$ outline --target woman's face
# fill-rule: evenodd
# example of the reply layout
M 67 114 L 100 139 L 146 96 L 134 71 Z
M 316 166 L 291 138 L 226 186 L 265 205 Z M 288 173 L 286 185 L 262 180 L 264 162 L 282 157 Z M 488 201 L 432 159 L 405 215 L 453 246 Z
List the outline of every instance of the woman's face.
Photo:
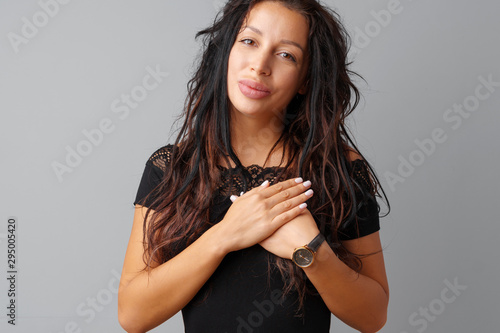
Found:
M 230 102 L 231 112 L 239 112 L 250 117 L 271 116 L 277 113 L 281 113 L 297 93 L 305 93 L 304 79 L 307 73 L 307 46 L 309 27 L 305 17 L 300 14 L 285 7 L 277 2 L 269 1 L 264 1 L 256 4 L 250 12 L 239 33 L 231 50 L 228 63 L 228 94 Z

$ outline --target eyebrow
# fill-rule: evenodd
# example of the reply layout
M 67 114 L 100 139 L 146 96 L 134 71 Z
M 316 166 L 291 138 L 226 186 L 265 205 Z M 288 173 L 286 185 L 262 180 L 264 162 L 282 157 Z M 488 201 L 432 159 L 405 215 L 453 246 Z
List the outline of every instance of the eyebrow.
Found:
M 305 52 L 302 46 L 296 42 L 289 40 L 281 40 L 280 42 L 284 44 L 287 44 L 297 46 L 304 54 Z M 247 28 L 253 31 L 262 36 L 263 35 L 262 31 L 255 27 L 246 25 L 244 28 Z

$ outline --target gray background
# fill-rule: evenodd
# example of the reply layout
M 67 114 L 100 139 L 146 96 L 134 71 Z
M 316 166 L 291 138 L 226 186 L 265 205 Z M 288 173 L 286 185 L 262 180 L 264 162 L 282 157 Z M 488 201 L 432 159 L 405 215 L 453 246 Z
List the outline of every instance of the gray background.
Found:
M 22 1 L 0 1 L 0 94 L 1 126 L 0 291 L 0 331 L 6 332 L 70 332 L 72 323 L 82 332 L 122 332 L 117 320 L 116 276 L 120 274 L 133 216 L 133 202 L 146 159 L 157 148 L 170 141 L 169 130 L 184 101 L 186 86 L 199 45 L 194 40 L 195 32 L 209 24 L 223 1 L 73 1 L 60 5 L 53 17 L 44 14 L 41 4 L 54 1 Z M 499 325 L 499 263 L 495 245 L 498 237 L 498 158 L 500 86 L 484 87 L 480 78 L 500 83 L 499 1 L 487 0 L 401 1 L 394 11 L 394 0 L 367 1 L 331 0 L 323 2 L 338 10 L 356 41 L 355 69 L 369 82 L 360 84 L 364 98 L 349 124 L 363 154 L 372 162 L 387 192 L 393 209 L 388 217 L 381 219 L 381 233 L 391 294 L 388 322 L 381 332 L 497 332 Z M 17 326 L 7 325 L 6 237 L 8 216 L 18 218 L 18 273 Z M 113 125 L 73 169 L 58 178 L 52 164 L 64 164 L 68 150 L 85 144 L 84 130 L 93 131 L 103 121 Z M 112 104 L 124 94 L 138 93 L 149 66 L 169 75 L 127 114 L 113 111 Z M 22 37 L 23 25 L 38 19 L 39 29 L 16 48 L 10 41 L 14 33 Z M 182 318 L 178 314 L 154 332 L 182 332 Z M 334 318 L 331 332 L 351 332 L 355 331 Z M 394 13 L 384 21 L 373 14 L 392 8 Z M 465 104 L 463 116 L 448 110 Z M 449 283 L 464 286 L 454 292 L 446 289 Z M 412 170 L 402 170 L 405 159 L 414 165 Z M 399 181 L 390 186 L 391 177 L 399 173 Z M 441 131 L 433 140 L 433 131 Z

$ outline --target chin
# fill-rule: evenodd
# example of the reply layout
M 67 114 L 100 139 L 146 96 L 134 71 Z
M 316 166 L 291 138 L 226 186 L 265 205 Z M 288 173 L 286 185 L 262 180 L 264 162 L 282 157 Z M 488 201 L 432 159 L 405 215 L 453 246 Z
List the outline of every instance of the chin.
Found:
M 273 113 L 266 105 L 257 101 L 253 100 L 249 102 L 244 102 L 233 104 L 231 103 L 232 110 L 239 113 L 243 114 L 249 117 L 257 117 L 260 115 L 266 114 Z
M 262 113 L 257 110 L 250 109 L 246 108 L 240 108 L 234 107 L 233 110 L 233 112 L 241 114 L 247 117 L 254 118 L 258 117 L 259 113 Z

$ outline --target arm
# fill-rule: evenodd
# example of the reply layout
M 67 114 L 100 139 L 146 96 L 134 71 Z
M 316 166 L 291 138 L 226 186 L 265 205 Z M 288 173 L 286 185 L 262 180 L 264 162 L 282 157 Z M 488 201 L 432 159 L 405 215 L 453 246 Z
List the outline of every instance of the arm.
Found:
M 361 259 L 363 263 L 363 267 L 359 275 L 339 259 L 327 243 L 323 242 L 316 254 L 314 263 L 303 270 L 320 294 L 324 302 L 333 314 L 348 325 L 365 333 L 378 331 L 383 327 L 386 321 L 389 292 L 383 257 L 381 252 Z M 319 232 L 311 213 L 307 210 L 280 228 L 270 237 L 259 243 L 265 249 L 283 258 L 290 259 L 294 249 L 310 242 Z M 381 249 L 379 231 L 366 236 L 352 240 L 343 241 L 344 246 L 350 251 L 359 254 L 371 253 Z
M 195 295 L 213 273 L 227 253 L 251 246 L 266 238 L 285 223 L 291 220 L 304 210 L 299 206 L 310 197 L 303 192 L 308 188 L 292 179 L 271 186 L 267 185 L 253 189 L 233 203 L 223 219 L 207 231 L 188 247 L 173 258 L 162 264 L 151 268 L 149 272 L 142 270 L 145 266 L 143 259 L 143 230 L 144 216 L 147 208 L 136 205 L 132 230 L 125 257 L 118 295 L 118 319 L 123 328 L 128 332 L 145 332 L 161 324 L 183 308 Z
M 340 320 L 362 332 L 377 332 L 384 326 L 387 319 L 387 311 L 389 299 L 389 289 L 380 239 L 378 231 L 366 236 L 351 240 L 346 240 L 341 243 L 351 252 L 358 254 L 378 253 L 362 258 L 362 269 L 358 274 L 337 258 L 332 249 L 325 243 L 318 249 L 317 256 L 318 260 L 309 267 L 303 270 L 319 292 L 328 307 Z M 363 159 L 353 148 L 349 153 L 349 160 Z
M 210 229 L 197 240 L 176 256 L 167 262 L 152 268 L 149 275 L 147 271 L 140 272 L 145 266 L 142 258 L 143 248 L 142 237 L 143 231 L 142 226 L 147 208 L 136 204 L 132 230 L 126 253 L 119 287 L 118 300 L 118 318 L 121 325 L 128 333 L 145 332 L 159 325 L 174 315 L 189 302 L 217 268 L 225 255 L 225 251 L 216 241 L 217 235 L 216 230 Z
M 325 241 L 316 252 L 316 259 L 312 265 L 303 270 L 318 291 L 326 305 L 333 314 L 348 325 L 365 333 L 378 331 L 385 325 L 389 298 L 389 290 L 379 233 L 378 231 L 366 236 L 351 240 L 346 240 L 342 242 L 349 251 L 358 254 L 366 254 L 381 251 L 361 259 L 363 265 L 361 270 L 358 274 L 338 258 Z M 306 209 L 298 216 L 278 229 L 274 234 L 259 243 L 267 250 L 283 258 L 290 259 L 294 249 L 310 242 L 319 232 L 318 228 L 310 212 Z M 360 155 L 353 150 L 349 152 L 349 160 L 361 159 Z
M 315 262 L 303 270 L 318 291 L 331 312 L 348 325 L 362 332 L 376 332 L 384 326 L 386 321 L 389 298 L 389 289 L 385 269 L 384 260 L 382 252 L 368 256 L 362 259 L 363 265 L 359 275 L 340 260 L 325 241 L 318 250 Z M 364 254 L 381 250 L 379 231 L 357 239 L 342 242 L 349 251 L 359 254 Z

